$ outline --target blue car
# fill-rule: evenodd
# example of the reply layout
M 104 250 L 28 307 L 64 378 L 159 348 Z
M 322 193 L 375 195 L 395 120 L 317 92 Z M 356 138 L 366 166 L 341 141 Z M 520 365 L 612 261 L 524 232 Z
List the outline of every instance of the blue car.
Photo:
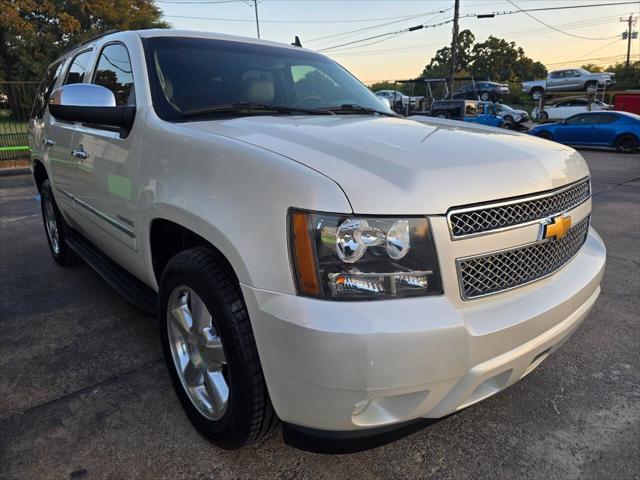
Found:
M 536 136 L 572 146 L 587 146 L 612 147 L 622 153 L 632 153 L 637 151 L 640 143 L 640 116 L 635 114 L 626 112 L 600 111 L 594 111 L 577 114 L 566 119 L 552 124 L 539 125 L 530 129 L 529 133 Z

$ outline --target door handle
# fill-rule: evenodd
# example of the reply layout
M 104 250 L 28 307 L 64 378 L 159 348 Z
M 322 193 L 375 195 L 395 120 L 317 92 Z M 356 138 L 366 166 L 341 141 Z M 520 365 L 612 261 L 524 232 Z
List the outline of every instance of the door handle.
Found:
M 55 143 L 53 139 L 49 137 L 46 137 L 48 138 L 42 140 L 42 143 L 46 146 L 53 146 Z
M 71 151 L 72 156 L 73 156 L 82 160 L 86 159 L 89 157 L 89 153 L 85 151 L 82 145 L 81 145 L 76 149 Z

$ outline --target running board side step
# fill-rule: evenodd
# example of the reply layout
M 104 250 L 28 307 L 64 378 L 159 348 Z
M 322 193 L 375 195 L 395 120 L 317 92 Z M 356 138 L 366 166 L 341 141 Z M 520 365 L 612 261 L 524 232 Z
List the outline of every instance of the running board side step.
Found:
M 65 239 L 69 246 L 113 288 L 127 301 L 147 315 L 156 316 L 157 312 L 157 293 L 121 267 L 117 263 L 96 247 L 80 234 L 67 226 L 65 230 Z

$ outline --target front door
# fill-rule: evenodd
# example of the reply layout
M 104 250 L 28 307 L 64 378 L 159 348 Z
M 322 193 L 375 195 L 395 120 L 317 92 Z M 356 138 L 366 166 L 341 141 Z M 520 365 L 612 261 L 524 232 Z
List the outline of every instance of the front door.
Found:
M 82 167 L 81 159 L 74 152 L 74 136 L 76 128 L 76 123 L 57 120 L 47 113 L 45 117 L 45 133 L 44 144 L 46 148 L 45 153 L 48 157 L 52 176 L 55 197 L 57 202 L 66 206 L 65 211 L 74 218 L 72 207 L 72 200 L 77 193 L 75 179 Z M 89 69 L 93 56 L 93 51 L 89 49 L 77 54 L 71 62 L 62 85 L 77 83 L 82 83 Z
M 138 219 L 137 199 L 134 184 L 137 171 L 137 162 L 140 145 L 141 131 L 140 120 L 136 120 L 132 132 L 122 132 L 116 128 L 98 125 L 79 125 L 74 140 L 75 148 L 84 152 L 85 158 L 79 175 L 75 177 L 78 204 L 83 208 L 87 222 L 85 228 L 93 240 L 102 250 L 120 263 L 126 265 L 131 271 L 136 269 L 134 252 L 137 251 Z M 91 82 L 113 91 L 117 106 L 135 105 L 134 77 L 131 62 L 126 46 L 119 42 L 106 44 L 100 51 Z M 122 245 L 129 247 L 123 250 Z

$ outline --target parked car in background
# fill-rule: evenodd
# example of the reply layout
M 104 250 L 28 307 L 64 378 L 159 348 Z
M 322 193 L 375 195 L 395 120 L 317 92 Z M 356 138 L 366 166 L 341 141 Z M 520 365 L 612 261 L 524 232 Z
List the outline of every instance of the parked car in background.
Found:
M 470 83 L 465 85 L 456 90 L 452 95 L 452 99 L 459 99 L 491 101 L 497 101 L 504 95 L 509 95 L 509 85 L 486 81 L 478 81 L 480 82 Z
M 590 112 L 578 114 L 566 119 L 552 124 L 538 125 L 529 130 L 530 134 L 564 144 L 576 146 L 588 146 L 611 147 L 623 153 L 632 153 L 637 151 L 640 143 L 640 116 L 631 112 Z
M 440 118 L 451 119 L 497 127 L 501 127 L 505 121 L 498 115 L 492 102 L 471 100 L 462 100 L 454 99 L 452 100 L 438 100 L 433 102 L 430 111 L 430 116 Z
M 532 111 L 532 119 L 537 120 L 559 120 L 564 119 L 576 114 L 593 111 L 611 110 L 611 106 L 599 100 L 593 100 L 590 102 L 588 98 L 573 97 L 568 98 L 564 98 L 544 106 L 544 110 L 540 112 L 538 107 L 534 107 Z
M 613 110 L 620 111 L 625 111 L 630 113 L 634 113 L 640 115 L 640 91 L 636 91 L 634 92 L 628 92 L 618 93 L 615 97 Z
M 386 98 L 391 104 L 392 108 L 396 108 L 400 106 L 404 107 L 411 106 L 415 106 L 422 97 L 417 96 L 411 97 L 402 93 L 402 92 L 395 90 L 382 90 L 375 92 L 375 95 L 382 98 Z
M 499 103 L 494 104 L 496 111 L 497 115 L 503 119 L 505 125 L 509 125 L 512 127 L 518 127 L 529 120 L 529 116 L 527 112 L 523 110 L 515 109 L 507 105 Z
M 531 95 L 534 100 L 539 100 L 542 94 L 546 92 L 550 92 L 548 93 L 584 90 L 590 92 L 596 92 L 599 87 L 609 87 L 615 84 L 615 74 L 607 72 L 601 73 L 592 73 L 582 68 L 573 68 L 553 71 L 549 73 L 546 80 L 540 80 L 521 82 L 522 91 Z

